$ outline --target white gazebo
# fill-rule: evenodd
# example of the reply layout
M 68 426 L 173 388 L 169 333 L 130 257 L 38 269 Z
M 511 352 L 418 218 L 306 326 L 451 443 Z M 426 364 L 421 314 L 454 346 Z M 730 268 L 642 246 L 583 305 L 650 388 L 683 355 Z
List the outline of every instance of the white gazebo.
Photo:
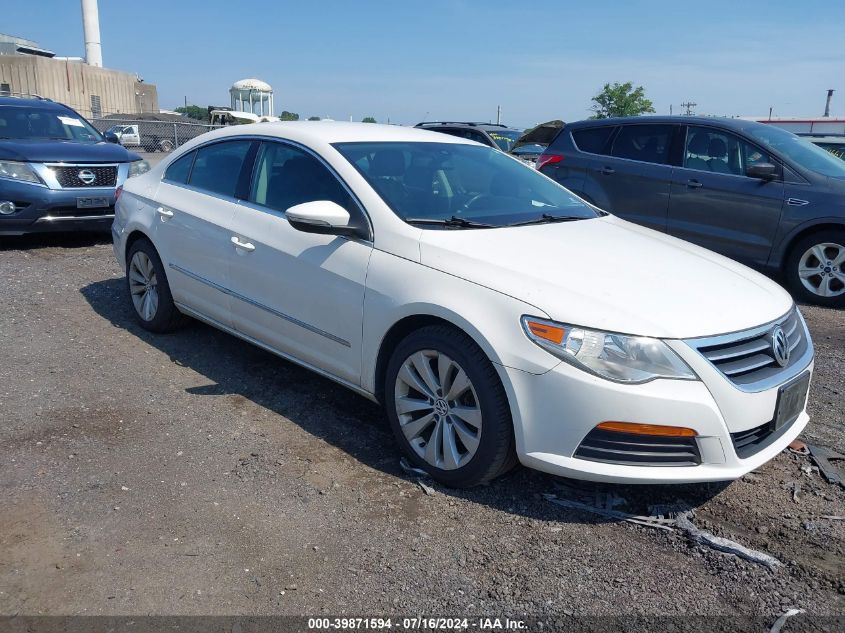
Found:
M 271 86 L 265 82 L 254 78 L 238 80 L 230 87 L 231 106 L 233 110 L 252 113 L 261 116 L 273 116 L 274 110 L 273 90 Z

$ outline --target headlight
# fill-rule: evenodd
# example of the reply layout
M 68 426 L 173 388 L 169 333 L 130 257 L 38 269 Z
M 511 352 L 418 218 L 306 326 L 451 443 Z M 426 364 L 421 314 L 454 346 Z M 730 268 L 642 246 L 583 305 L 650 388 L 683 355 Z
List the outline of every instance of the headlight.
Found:
M 643 383 L 657 378 L 696 379 L 696 374 L 663 341 L 653 338 L 604 332 L 566 325 L 523 315 L 522 324 L 526 335 L 534 342 L 562 360 L 588 372 L 613 381 L 627 383 Z
M 0 161 L 0 177 L 20 181 L 40 184 L 42 182 L 35 172 L 27 163 L 14 161 Z
M 128 177 L 129 178 L 143 174 L 149 171 L 150 167 L 149 163 L 145 160 L 138 160 L 131 163 L 129 168 Z

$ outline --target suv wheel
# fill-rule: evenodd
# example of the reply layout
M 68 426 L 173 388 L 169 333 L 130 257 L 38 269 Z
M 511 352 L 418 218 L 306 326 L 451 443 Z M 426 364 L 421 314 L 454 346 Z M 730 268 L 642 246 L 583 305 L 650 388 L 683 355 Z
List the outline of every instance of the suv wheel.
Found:
M 411 334 L 402 341 L 392 355 L 386 374 L 385 404 L 392 429 L 402 451 L 414 465 L 427 471 L 437 481 L 452 487 L 469 487 L 484 483 L 510 470 L 516 464 L 511 416 L 506 395 L 494 367 L 481 349 L 465 334 L 449 326 L 428 326 Z
M 835 230 L 812 234 L 801 239 L 794 245 L 786 264 L 787 282 L 796 299 L 829 307 L 845 307 L 845 230 Z
M 182 324 L 185 318 L 174 304 L 162 263 L 152 243 L 146 239 L 139 239 L 131 247 L 127 257 L 127 287 L 136 319 L 141 326 L 147 330 L 160 333 L 172 331 Z

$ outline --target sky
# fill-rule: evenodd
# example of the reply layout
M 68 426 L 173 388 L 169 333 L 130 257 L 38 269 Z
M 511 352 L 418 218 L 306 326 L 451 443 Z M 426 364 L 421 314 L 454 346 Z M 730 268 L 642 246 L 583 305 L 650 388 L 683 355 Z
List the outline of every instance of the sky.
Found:
M 631 81 L 643 87 L 658 113 L 679 112 L 681 102 L 695 102 L 697 114 L 740 116 L 780 116 L 821 116 L 827 89 L 836 89 L 831 114 L 845 116 L 845 2 L 809 0 L 666 2 L 627 0 L 507 0 L 321 0 L 316 2 L 209 0 L 99 0 L 104 66 L 137 73 L 158 88 L 161 109 L 171 109 L 184 104 L 229 105 L 228 87 L 239 78 L 258 77 L 274 86 L 276 114 L 283 110 L 340 120 L 373 116 L 379 121 L 411 124 L 424 120 L 495 120 L 498 105 L 503 123 L 525 128 L 549 119 L 577 120 L 590 116 L 590 99 L 606 83 Z M 1 32 L 31 39 L 62 56 L 85 55 L 79 0 L 3 0 Z

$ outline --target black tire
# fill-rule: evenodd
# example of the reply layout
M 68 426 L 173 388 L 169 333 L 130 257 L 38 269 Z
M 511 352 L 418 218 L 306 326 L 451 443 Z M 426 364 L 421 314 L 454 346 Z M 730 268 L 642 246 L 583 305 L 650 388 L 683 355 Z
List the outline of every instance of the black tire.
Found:
M 175 148 L 175 142 L 169 139 L 163 139 L 158 142 L 158 148 L 163 152 L 167 153 L 172 152 Z
M 178 309 L 173 301 L 166 275 L 163 265 L 153 244 L 147 238 L 141 238 L 134 242 L 130 248 L 126 259 L 127 263 L 126 286 L 132 312 L 136 320 L 143 328 L 152 332 L 161 333 L 171 332 L 179 328 L 188 319 Z M 142 253 L 146 256 L 153 268 L 155 275 L 155 286 L 157 293 L 157 306 L 151 318 L 146 318 L 136 307 L 132 293 L 132 283 L 130 279 L 132 263 L 136 253 Z
M 820 263 L 814 255 L 809 259 L 811 267 L 821 266 L 818 275 L 807 280 L 810 285 L 818 287 L 824 283 L 829 283 L 831 290 L 840 294 L 826 297 L 821 294 L 812 291 L 805 286 L 799 274 L 799 268 L 806 253 L 811 250 L 814 246 L 826 244 L 833 244 L 839 247 L 840 252 L 845 252 L 845 231 L 839 228 L 812 233 L 799 239 L 792 247 L 786 260 L 784 268 L 785 281 L 793 296 L 797 300 L 826 307 L 835 308 L 845 307 L 845 284 L 839 279 L 830 277 L 831 273 L 841 275 L 845 272 L 845 265 L 833 266 L 827 266 L 829 260 Z M 831 253 L 835 251 L 829 247 L 826 252 Z
M 386 371 L 383 399 L 388 418 L 396 440 L 402 452 L 413 465 L 426 471 L 437 481 L 449 487 L 466 488 L 486 483 L 512 469 L 518 461 L 515 453 L 513 426 L 508 400 L 496 370 L 481 348 L 467 334 L 447 325 L 432 325 L 419 329 L 403 339 L 393 352 Z M 430 464 L 417 453 L 403 433 L 397 409 L 395 389 L 398 375 L 406 361 L 413 355 L 424 350 L 432 350 L 446 355 L 462 368 L 471 382 L 481 414 L 482 423 L 477 450 L 467 463 L 455 469 L 443 469 Z

